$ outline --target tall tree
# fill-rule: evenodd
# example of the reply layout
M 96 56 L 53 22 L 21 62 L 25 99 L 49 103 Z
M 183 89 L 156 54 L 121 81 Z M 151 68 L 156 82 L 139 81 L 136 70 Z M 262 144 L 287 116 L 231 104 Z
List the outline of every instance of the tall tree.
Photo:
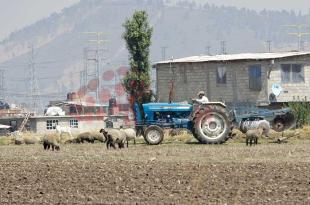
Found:
M 136 11 L 133 15 L 131 19 L 127 19 L 123 25 L 126 31 L 123 33 L 123 37 L 126 42 L 127 48 L 130 55 L 129 59 L 130 63 L 130 70 L 125 77 L 123 81 L 124 86 L 126 91 L 130 96 L 130 100 L 131 106 L 134 106 L 134 102 L 139 103 L 140 110 L 143 114 L 142 108 L 142 104 L 150 101 L 150 83 L 151 83 L 150 76 L 150 68 L 149 55 L 150 51 L 151 39 L 153 28 L 149 25 L 148 20 L 148 16 L 146 11 Z

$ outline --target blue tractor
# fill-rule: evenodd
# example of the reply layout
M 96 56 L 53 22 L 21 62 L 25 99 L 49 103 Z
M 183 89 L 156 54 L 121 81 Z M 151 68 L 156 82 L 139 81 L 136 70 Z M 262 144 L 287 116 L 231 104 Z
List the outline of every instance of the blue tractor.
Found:
M 236 109 L 228 113 L 226 105 L 220 102 L 210 102 L 202 104 L 195 103 L 191 104 L 185 103 L 148 103 L 142 105 L 144 114 L 144 119 L 137 104 L 135 105 L 136 119 L 136 128 L 137 132 L 143 135 L 147 144 L 152 145 L 160 144 L 164 138 L 164 129 L 175 129 L 180 128 L 189 130 L 200 143 L 207 144 L 219 144 L 223 143 L 229 139 L 231 130 L 234 127 L 246 133 L 246 126 L 259 126 L 260 123 L 267 122 L 275 131 L 282 131 L 293 124 L 294 118 L 290 109 L 271 110 L 263 109 L 251 110 L 242 114 L 238 113 Z

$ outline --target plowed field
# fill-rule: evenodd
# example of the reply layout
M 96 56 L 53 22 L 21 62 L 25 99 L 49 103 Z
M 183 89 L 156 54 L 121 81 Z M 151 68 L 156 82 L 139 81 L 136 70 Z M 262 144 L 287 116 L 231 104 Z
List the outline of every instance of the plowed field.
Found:
M 42 145 L 24 146 L 0 146 L 0 204 L 156 204 L 310 204 L 310 142 L 306 141 L 295 144 L 263 144 L 253 147 L 247 147 L 243 144 L 232 144 L 215 146 L 188 144 L 168 144 L 156 146 L 137 145 L 121 150 L 107 150 L 102 144 L 62 145 L 60 152 L 44 151 Z

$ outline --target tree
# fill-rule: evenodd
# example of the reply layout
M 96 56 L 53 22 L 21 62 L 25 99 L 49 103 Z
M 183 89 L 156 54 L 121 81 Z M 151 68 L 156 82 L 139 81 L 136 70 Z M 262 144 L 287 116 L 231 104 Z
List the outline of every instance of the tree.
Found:
M 127 19 L 123 26 L 125 28 L 125 32 L 123 33 L 123 37 L 126 42 L 126 45 L 130 55 L 129 59 L 130 63 L 130 71 L 126 75 L 123 81 L 123 84 L 126 91 L 130 96 L 130 103 L 133 109 L 135 101 L 139 105 L 141 113 L 144 114 L 142 108 L 142 104 L 149 102 L 150 89 L 150 68 L 149 55 L 150 51 L 149 48 L 151 44 L 151 39 L 153 28 L 149 25 L 148 20 L 148 16 L 146 11 L 136 11 L 133 15 L 131 19 Z

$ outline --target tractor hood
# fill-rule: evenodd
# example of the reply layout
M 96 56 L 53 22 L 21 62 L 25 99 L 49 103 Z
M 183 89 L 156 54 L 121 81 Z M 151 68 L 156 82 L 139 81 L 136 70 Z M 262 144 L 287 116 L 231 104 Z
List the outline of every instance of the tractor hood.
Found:
M 146 103 L 148 104 L 143 104 L 143 108 L 145 113 L 151 112 L 162 111 L 191 111 L 192 109 L 192 105 L 185 103 Z

